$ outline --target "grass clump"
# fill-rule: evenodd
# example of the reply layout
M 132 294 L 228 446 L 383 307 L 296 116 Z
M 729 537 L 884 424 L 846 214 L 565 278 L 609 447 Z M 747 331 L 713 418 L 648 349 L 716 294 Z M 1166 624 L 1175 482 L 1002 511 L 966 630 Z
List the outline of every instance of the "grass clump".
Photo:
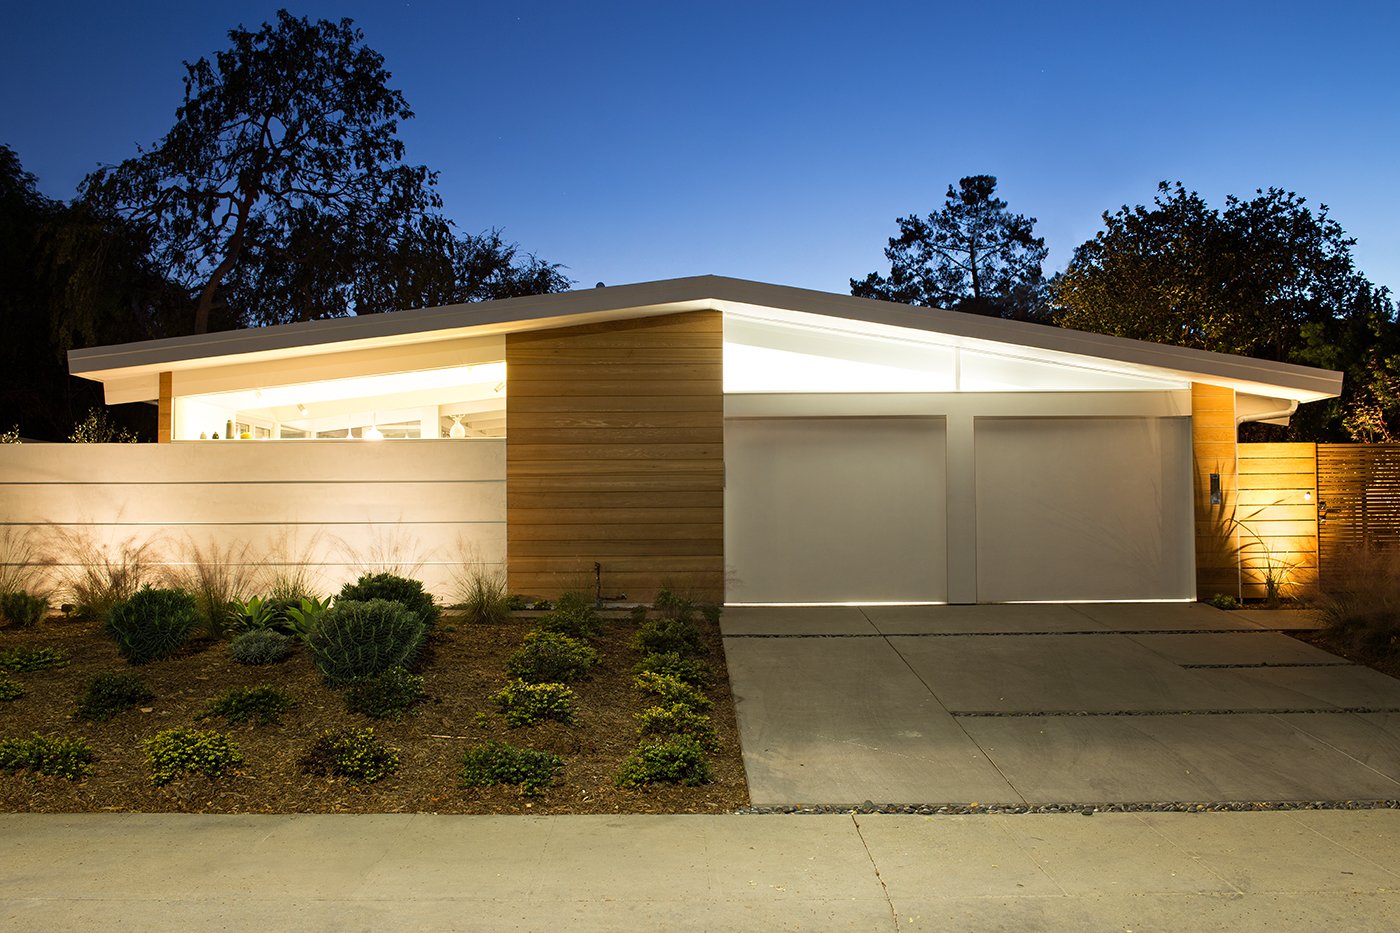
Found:
M 718 740 L 714 726 L 710 717 L 682 704 L 674 704 L 669 706 L 653 706 L 636 715 L 639 739 L 682 735 L 689 736 L 697 741 L 706 753 L 718 752 Z
M 285 660 L 291 653 L 294 644 L 290 637 L 272 629 L 254 629 L 237 634 L 229 644 L 230 654 L 236 662 L 246 665 L 257 666 L 272 664 Z
M 525 726 L 548 720 L 571 724 L 574 720 L 574 703 L 577 694 L 563 683 L 531 683 L 521 680 L 514 680 L 489 698 L 501 709 L 507 721 L 513 726 Z
M 64 667 L 70 662 L 67 652 L 61 649 L 42 647 L 28 647 L 22 646 L 0 652 L 0 672 L 11 673 L 26 673 L 46 669 Z
M 348 711 L 361 714 L 374 719 L 399 719 L 411 712 L 414 707 L 424 701 L 425 697 L 423 677 L 415 675 L 400 667 L 394 667 L 377 675 L 351 683 L 345 694 L 345 704 Z
M 711 700 L 695 687 L 672 676 L 648 672 L 636 675 L 633 682 L 635 687 L 645 693 L 656 695 L 663 706 L 682 705 L 696 711 L 708 710 L 712 705 Z
M 374 783 L 394 773 L 400 765 L 398 750 L 386 747 L 377 740 L 371 727 L 360 730 L 330 730 L 320 734 L 300 763 L 303 772 L 314 775 L 343 777 L 355 783 Z
M 697 739 L 690 735 L 673 735 L 666 738 L 640 745 L 624 761 L 617 779 L 617 785 L 624 787 L 638 787 L 658 783 L 676 783 L 693 786 L 709 783 L 713 778 L 705 750 Z
M 713 671 L 709 664 L 700 659 L 685 657 L 675 652 L 646 654 L 634 667 L 634 673 L 654 673 L 672 677 L 699 689 L 709 686 L 713 680 Z
M 264 685 L 250 688 L 234 688 L 221 695 L 194 717 L 198 719 L 221 717 L 229 724 L 242 724 L 254 720 L 257 725 L 280 725 L 283 714 L 298 703 L 295 699 L 281 690 L 274 687 Z
M 120 653 L 130 663 L 139 665 L 170 657 L 184 645 L 201 621 L 195 597 L 180 590 L 151 588 L 148 584 L 129 599 L 112 607 L 107 617 L 106 630 L 116 643 Z
M 553 608 L 537 621 L 537 630 L 559 633 L 582 641 L 600 634 L 601 628 L 592 599 L 576 592 L 570 592 L 562 595 Z
M 703 648 L 700 631 L 693 622 L 683 619 L 661 618 L 644 622 L 632 639 L 632 647 L 645 654 L 657 654 L 672 653 L 686 657 L 702 654 Z
M 90 679 L 77 710 L 78 718 L 95 722 L 109 721 L 126 710 L 156 699 L 142 675 L 132 672 L 101 672 Z
M 19 627 L 31 627 L 40 622 L 49 609 L 49 602 L 46 597 L 20 590 L 0 593 L 0 620 Z
M 215 780 L 244 760 L 242 754 L 228 735 L 215 731 L 202 731 L 180 728 L 161 731 L 144 742 L 153 785 L 162 786 L 187 773 L 198 773 Z
M 71 614 L 76 620 L 105 622 L 114 607 L 133 598 L 152 574 L 155 547 L 153 542 L 136 543 L 135 539 L 128 539 L 111 549 L 97 542 L 91 535 L 76 531 L 60 532 L 56 547 L 71 558 L 73 569 L 67 574 L 64 584 L 73 607 Z
M 93 752 L 84 739 L 70 739 L 59 736 L 43 736 L 36 732 L 27 738 L 14 738 L 0 741 L 0 770 L 10 774 L 25 770 L 34 775 L 42 775 L 77 780 L 92 773 Z
M 24 696 L 26 692 L 22 685 L 18 682 L 8 677 L 0 676 L 0 702 L 11 702 Z
M 479 624 L 499 624 L 508 621 L 513 607 L 504 576 L 498 571 L 488 570 L 483 564 L 477 563 L 463 568 L 456 582 L 460 609 L 464 610 L 468 622 Z
M 518 786 L 523 796 L 536 796 L 552 784 L 564 766 L 563 758 L 552 753 L 514 746 L 498 741 L 491 741 L 485 744 L 472 747 L 465 752 L 463 761 L 462 782 L 465 787 L 504 785 Z
M 251 586 L 252 564 L 249 558 L 249 546 L 245 543 L 232 543 L 222 546 L 212 543 L 202 546 L 192 538 L 186 538 L 178 550 L 179 566 L 168 575 L 168 581 L 172 587 L 186 591 L 194 597 L 204 630 L 213 638 L 223 639 L 234 620 L 234 608 Z
M 521 646 L 506 660 L 506 673 L 513 678 L 533 683 L 569 683 L 589 678 L 592 669 L 600 662 L 598 651 L 579 640 L 556 632 L 532 631 L 525 636 Z
M 441 611 L 421 582 L 391 573 L 366 573 L 353 583 L 348 583 L 343 586 L 336 600 L 337 606 L 342 601 L 365 602 L 375 600 L 386 600 L 400 603 L 409 611 L 415 614 L 427 632 L 431 632 L 439 620 Z
M 1318 603 L 1319 617 L 1323 627 L 1336 641 L 1369 660 L 1386 660 L 1400 655 L 1400 549 L 1386 550 L 1365 550 L 1351 554 L 1333 577 L 1334 582 Z
M 365 602 L 343 599 L 336 601 L 332 608 L 323 613 L 306 638 L 315 665 L 329 684 L 338 685 L 377 675 L 393 667 L 406 667 L 417 654 L 425 639 L 425 627 L 419 616 L 397 601 L 374 599 Z

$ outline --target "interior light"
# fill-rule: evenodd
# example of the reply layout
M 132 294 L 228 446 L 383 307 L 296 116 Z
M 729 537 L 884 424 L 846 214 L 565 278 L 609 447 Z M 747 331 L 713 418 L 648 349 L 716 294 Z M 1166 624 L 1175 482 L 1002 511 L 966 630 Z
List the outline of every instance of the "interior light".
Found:
M 372 419 L 372 423 L 370 427 L 363 429 L 361 435 L 362 439 L 371 440 L 382 440 L 384 436 L 381 431 L 377 428 L 377 417 Z

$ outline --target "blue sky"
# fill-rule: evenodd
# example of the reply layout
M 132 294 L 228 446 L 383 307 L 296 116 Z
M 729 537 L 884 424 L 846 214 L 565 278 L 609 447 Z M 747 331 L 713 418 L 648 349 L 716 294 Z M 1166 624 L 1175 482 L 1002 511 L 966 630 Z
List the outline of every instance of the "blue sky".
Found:
M 355 18 L 418 115 L 403 130 L 410 160 L 438 169 L 447 214 L 466 232 L 496 226 L 586 286 L 711 273 L 845 292 L 848 279 L 885 267 L 881 251 L 898 215 L 936 209 L 948 184 L 964 174 L 992 173 L 1013 210 L 1037 217 L 1053 271 L 1100 228 L 1103 211 L 1150 200 L 1157 180 L 1180 180 L 1214 203 L 1273 184 L 1325 204 L 1353 237 L 1359 266 L 1376 282 L 1400 292 L 1400 81 L 1395 68 L 1400 5 L 1386 2 L 966 3 L 653 3 L 288 2 L 296 15 Z M 181 63 L 224 48 L 228 27 L 271 19 L 279 3 L 51 2 L 12 7 L 0 42 L 0 141 L 15 148 L 46 194 L 67 199 L 87 170 L 126 158 L 167 131 L 181 97 Z

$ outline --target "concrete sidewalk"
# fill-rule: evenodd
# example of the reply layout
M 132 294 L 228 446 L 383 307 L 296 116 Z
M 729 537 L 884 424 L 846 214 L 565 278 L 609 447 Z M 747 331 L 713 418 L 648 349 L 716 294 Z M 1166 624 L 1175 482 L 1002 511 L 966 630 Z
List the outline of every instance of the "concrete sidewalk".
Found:
M 922 816 L 881 815 L 477 817 L 414 815 L 340 816 L 60 815 L 0 814 L 0 928 L 7 930 L 765 930 L 1227 930 L 1396 929 L 1400 919 L 1400 811 L 1372 810 L 1256 813 Z

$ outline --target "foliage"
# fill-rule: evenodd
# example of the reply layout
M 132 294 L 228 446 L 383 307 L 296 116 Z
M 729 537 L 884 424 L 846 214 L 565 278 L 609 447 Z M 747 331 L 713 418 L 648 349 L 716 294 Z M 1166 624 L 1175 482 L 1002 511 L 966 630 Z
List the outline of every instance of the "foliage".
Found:
M 1379 660 L 1400 656 L 1400 550 L 1392 549 L 1357 550 L 1338 562 L 1337 570 L 1329 570 L 1326 589 L 1317 605 L 1323 628 L 1342 643 L 1370 659 Z
M 37 592 L 39 584 L 39 568 L 43 561 L 35 544 L 33 532 L 27 530 L 21 531 L 12 526 L 7 526 L 0 530 L 0 594 L 19 592 Z
M 0 676 L 0 702 L 9 702 L 23 697 L 26 693 L 22 685 L 18 682 L 8 677 Z
M 519 785 L 521 794 L 527 796 L 537 795 L 552 784 L 564 765 L 563 759 L 552 753 L 514 746 L 498 741 L 492 741 L 471 747 L 464 753 L 462 779 L 464 787 L 500 785 Z
M 478 624 L 499 624 L 509 620 L 512 609 L 511 597 L 507 594 L 506 580 L 500 572 L 488 570 L 483 564 L 475 563 L 464 569 L 456 581 L 460 606 L 465 611 L 468 621 Z
M 243 724 L 252 719 L 259 725 L 280 725 L 283 714 L 298 703 L 295 699 L 281 690 L 267 685 L 248 688 L 233 688 L 218 697 L 208 706 L 196 715 L 196 719 L 221 717 L 230 724 Z
M 1388 291 L 1374 285 L 1356 269 L 1351 252 L 1354 242 L 1322 206 L 1315 214 L 1298 195 L 1275 188 L 1257 191 L 1253 198 L 1226 197 L 1224 211 L 1211 207 L 1196 193 L 1162 181 L 1151 206 L 1126 207 L 1104 215 L 1104 229 L 1076 249 L 1067 268 L 1051 285 L 1055 322 L 1066 327 L 1207 350 L 1344 370 L 1347 378 L 1342 400 L 1310 405 L 1295 415 L 1286 439 L 1323 441 L 1400 433 L 1400 405 L 1389 390 L 1390 360 L 1400 348 L 1400 329 Z
M 76 620 L 105 622 L 114 605 L 131 599 L 151 577 L 154 543 L 149 541 L 139 544 L 130 537 L 111 549 L 89 534 L 61 529 L 58 533 L 57 546 L 73 564 L 64 582 L 73 606 L 72 615 Z
M 677 783 L 693 786 L 709 783 L 714 778 L 704 749 L 695 736 L 680 734 L 641 744 L 625 759 L 617 779 L 618 785 L 624 787 L 639 787 L 656 783 Z
M 654 736 L 686 735 L 695 739 L 708 754 L 718 751 L 718 741 L 714 725 L 710 717 L 683 704 L 673 704 L 669 706 L 653 706 L 636 715 L 639 737 L 644 739 Z
M 687 621 L 691 619 L 695 606 L 693 600 L 675 593 L 668 588 L 663 587 L 657 594 L 653 602 L 653 608 L 665 618 Z M 646 617 L 644 613 L 641 617 L 644 621 Z
M 328 730 L 320 734 L 299 764 L 306 774 L 343 777 L 355 783 L 374 783 L 394 773 L 400 765 L 398 750 L 385 746 L 376 739 L 372 727 L 359 730 Z
M 400 719 L 425 699 L 423 677 L 412 674 L 401 667 L 393 667 L 377 675 L 352 682 L 346 692 L 345 699 L 346 709 L 353 713 L 359 713 L 374 719 Z
M 192 538 L 186 538 L 181 546 L 179 555 L 180 567 L 170 574 L 169 584 L 174 588 L 184 590 L 194 596 L 205 630 L 210 637 L 224 639 L 229 627 L 236 624 L 235 611 L 243 605 L 240 601 L 251 585 L 249 546 L 245 543 L 230 543 L 223 546 L 213 543 L 202 546 Z
M 552 632 L 533 631 L 526 634 L 521 646 L 506 661 L 506 673 L 512 677 L 533 683 L 569 683 L 589 678 L 592 668 L 599 663 L 599 655 L 596 650 L 575 638 Z
M 897 218 L 899 236 L 890 238 L 884 255 L 891 265 L 888 277 L 874 272 L 862 280 L 850 279 L 852 295 L 916 305 L 1023 319 L 1037 319 L 1041 316 L 1043 284 L 1042 265 L 1048 252 L 1043 238 L 1033 236 L 1035 218 L 1009 213 L 1006 202 L 994 196 L 997 179 L 986 174 L 961 178 L 956 189 L 949 185 L 944 208 L 923 218 L 916 215 Z
M 82 420 L 75 425 L 67 440 L 73 443 L 137 443 L 140 439 L 132 432 L 114 422 L 106 409 L 93 407 Z
M 285 610 L 283 606 L 263 597 L 254 596 L 244 600 L 235 599 L 229 606 L 230 622 L 235 629 L 245 633 L 260 630 L 271 630 Z
M 669 676 L 698 688 L 708 687 L 713 680 L 713 671 L 709 664 L 699 659 L 686 657 L 675 652 L 647 653 L 634 667 L 633 671 L 638 674 L 647 672 Z
M 240 664 L 256 666 L 277 663 L 284 660 L 290 655 L 293 645 L 291 638 L 273 629 L 252 629 L 236 635 L 231 641 L 229 647 L 230 653 L 234 660 Z
M 601 631 L 601 626 L 596 613 L 593 600 L 579 593 L 570 592 L 562 595 L 553 608 L 537 621 L 537 630 L 557 633 L 581 640 L 597 636 Z
M 715 603 L 705 603 L 700 607 L 702 616 L 709 625 L 718 626 L 722 612 L 722 607 Z
M 529 608 L 529 602 L 525 597 L 519 594 L 509 594 L 506 599 L 506 604 L 508 611 L 512 612 L 525 610 Z
M 1235 610 L 1241 607 L 1240 601 L 1234 596 L 1228 594 L 1216 593 L 1211 596 L 1207 601 L 1210 606 L 1222 610 Z
M 200 617 L 194 596 L 179 590 L 156 589 L 147 585 L 129 599 L 112 607 L 107 620 L 106 631 L 114 640 L 120 653 L 131 664 L 143 664 L 169 657 L 180 649 L 200 623 Z
M 179 728 L 161 731 L 143 743 L 154 784 L 161 787 L 184 773 L 200 773 L 215 780 L 244 760 L 241 752 L 228 735 L 215 731 L 203 731 Z
M 561 683 L 531 683 L 518 679 L 512 681 L 499 691 L 491 695 L 490 699 L 498 706 L 511 726 L 525 726 L 548 720 L 569 724 L 574 721 L 574 703 L 576 696 L 573 690 Z
M 8 429 L 0 431 L 0 444 L 19 444 L 22 442 L 17 424 Z
M 49 602 L 46 597 L 21 591 L 0 592 L 0 620 L 21 627 L 30 627 L 38 623 L 48 611 Z
M 23 646 L 0 651 L 0 672 L 17 673 L 25 673 L 45 669 L 63 667 L 69 663 L 68 653 L 62 649 Z
M 419 616 L 396 601 L 373 599 L 364 602 L 342 598 L 323 614 L 306 637 L 315 665 L 329 683 L 336 685 L 375 675 L 397 666 L 407 666 L 417 654 L 425 638 L 425 630 Z
M 636 674 L 633 682 L 634 686 L 643 692 L 656 695 L 663 706 L 683 705 L 693 710 L 702 711 L 711 708 L 713 702 L 697 688 L 672 676 L 648 672 Z
M 644 653 L 673 653 L 685 656 L 697 655 L 704 650 L 700 632 L 693 622 L 679 619 L 662 618 L 647 621 L 638 629 L 631 642 L 633 648 Z
M 109 721 L 125 710 L 153 700 L 155 696 L 142 676 L 133 672 L 103 672 L 95 675 L 90 679 L 77 710 L 78 718 L 96 722 Z
M 345 583 L 336 600 L 368 601 L 378 599 L 396 601 L 417 615 L 427 631 L 431 632 L 439 620 L 441 611 L 421 582 L 391 573 L 366 573 L 353 583 Z
M 310 596 L 303 596 L 294 603 L 288 602 L 273 604 L 278 613 L 274 618 L 273 626 L 303 640 L 309 637 L 310 633 L 317 627 L 322 616 L 331 607 L 331 599 L 320 600 Z
M 77 780 L 92 773 L 93 752 L 83 738 L 70 739 L 59 736 L 43 736 L 36 732 L 28 738 L 13 738 L 0 741 L 0 770 L 12 774 L 22 770 L 35 774 Z

